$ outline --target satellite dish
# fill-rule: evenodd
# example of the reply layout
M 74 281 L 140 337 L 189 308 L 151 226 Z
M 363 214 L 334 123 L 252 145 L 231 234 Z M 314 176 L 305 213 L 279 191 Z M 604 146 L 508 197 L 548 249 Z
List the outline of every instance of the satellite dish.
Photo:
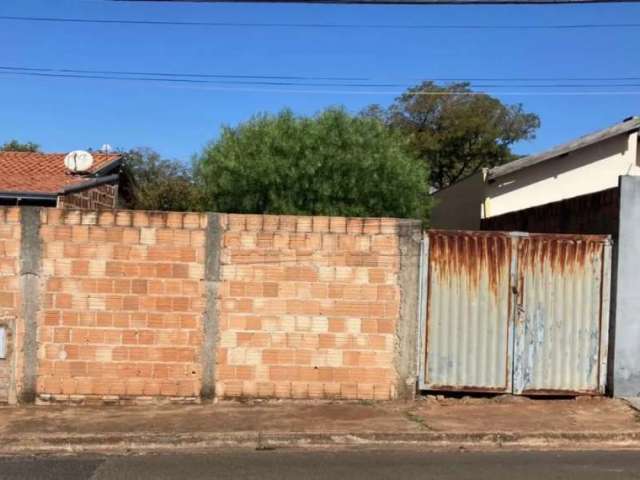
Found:
M 88 152 L 80 150 L 76 150 L 78 151 L 73 151 L 66 155 L 64 162 L 65 165 L 70 171 L 78 173 L 85 172 L 89 170 L 92 166 L 94 162 L 93 156 Z

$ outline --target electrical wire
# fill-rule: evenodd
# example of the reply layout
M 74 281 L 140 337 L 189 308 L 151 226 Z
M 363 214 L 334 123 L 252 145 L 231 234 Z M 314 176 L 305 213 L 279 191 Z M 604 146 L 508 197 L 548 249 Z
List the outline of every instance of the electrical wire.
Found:
M 260 22 L 224 22 L 190 21 L 131 20 L 123 19 L 97 19 L 61 17 L 12 16 L 1 15 L 0 20 L 9 21 L 60 23 L 105 24 L 164 26 L 197 27 L 232 28 L 301 28 L 324 29 L 373 29 L 442 30 L 557 30 L 635 28 L 640 28 L 640 23 L 601 23 L 540 25 L 532 24 L 499 25 L 463 24 L 372 24 L 334 23 L 282 23 Z
M 203 89 L 234 92 L 320 94 L 371 95 L 392 95 L 397 96 L 405 90 L 320 90 L 307 88 L 320 86 L 356 88 L 361 87 L 369 88 L 379 86 L 375 84 L 348 84 L 332 83 L 326 84 L 286 82 L 248 81 L 230 81 L 168 78 L 101 75 L 82 75 L 11 70 L 13 71 L 0 71 L 0 78 L 15 75 L 22 76 L 67 79 L 104 80 L 121 82 L 150 83 L 164 86 L 199 87 Z M 636 95 L 640 92 L 627 90 L 609 91 L 581 91 L 565 92 L 500 91 L 496 92 L 484 91 L 457 92 L 439 91 L 423 91 L 413 93 L 418 96 L 484 95 L 489 94 L 526 96 L 537 95 L 569 96 L 574 95 Z M 592 84 L 580 84 L 564 85 L 544 85 L 545 88 L 580 88 L 599 87 Z M 640 87 L 640 83 L 634 84 L 607 84 L 599 85 L 603 87 L 634 88 Z M 498 88 L 515 87 L 515 85 L 474 84 L 474 88 Z M 257 87 L 299 87 L 286 89 L 262 88 Z M 521 88 L 528 85 L 517 85 Z
M 408 5 L 416 6 L 425 5 L 505 5 L 509 6 L 518 5 L 548 5 L 606 3 L 638 3 L 640 0 L 107 0 L 114 2 L 132 2 L 149 3 L 154 2 L 177 3 L 282 3 L 289 4 L 293 3 L 300 4 L 327 4 L 350 5 L 354 4 L 389 5 L 401 6 Z
M 98 75 L 64 74 L 37 72 L 26 72 L 14 71 L 8 72 L 0 71 L 0 75 L 13 75 L 60 78 L 90 79 L 111 80 L 123 80 L 139 82 L 165 82 L 176 83 L 199 84 L 234 85 L 278 86 L 300 86 L 323 87 L 372 87 L 376 88 L 385 87 L 400 87 L 404 86 L 400 84 L 369 84 L 348 83 L 344 84 L 336 83 L 300 83 L 284 81 L 269 81 L 219 80 L 203 80 L 180 78 L 135 77 L 134 76 L 124 77 L 120 76 Z
M 342 83 L 336 82 L 326 83 L 291 81 L 239 80 L 235 79 L 223 80 L 219 79 L 213 80 L 190 78 L 180 78 L 182 74 L 163 74 L 171 76 L 165 77 L 160 77 L 153 73 L 132 72 L 107 74 L 106 71 L 86 70 L 25 68 L 0 66 L 0 75 L 11 74 L 25 76 L 88 79 L 117 80 L 127 80 L 139 82 L 157 82 L 180 83 L 226 85 L 282 86 L 319 87 L 350 87 L 355 88 L 359 87 L 380 88 L 406 88 L 407 83 Z M 538 84 L 526 83 L 522 84 L 476 83 L 470 86 L 477 88 L 604 88 L 617 87 L 621 88 L 640 87 L 640 83 L 558 83 Z M 73 72 L 86 72 L 84 73 L 71 73 Z
M 56 68 L 5 66 L 0 66 L 0 71 L 36 72 L 70 74 L 142 76 L 202 78 L 239 79 L 265 79 L 310 81 L 314 80 L 327 81 L 373 81 L 367 77 L 325 76 L 301 75 L 246 74 L 212 73 L 189 73 L 145 71 L 102 70 L 88 69 Z M 452 82 L 477 82 L 484 81 L 507 82 L 519 81 L 524 82 L 560 82 L 575 81 L 598 82 L 625 81 L 640 81 L 640 76 L 598 77 L 433 77 L 425 74 L 422 78 L 428 78 L 433 81 Z M 422 81 L 418 78 L 396 79 L 394 80 L 407 82 Z
M 267 79 L 290 80 L 299 80 L 303 81 L 314 80 L 358 81 L 366 81 L 370 79 L 363 77 L 340 77 L 318 76 L 283 75 L 261 74 L 214 74 L 192 73 L 163 72 L 125 71 L 77 69 L 65 69 L 28 67 L 0 66 L 0 70 L 15 71 L 25 71 L 42 72 L 65 73 L 95 74 L 114 75 L 135 75 L 167 77 L 183 77 L 233 79 L 237 78 L 244 79 Z M 638 76 L 635 80 L 640 80 Z
M 406 92 L 402 90 L 344 90 L 332 89 L 284 88 L 232 87 L 205 85 L 169 85 L 156 82 L 156 86 L 167 88 L 172 88 L 235 93 L 278 94 L 334 95 L 397 96 Z M 571 92 L 565 91 L 550 92 L 514 91 L 502 91 L 498 92 L 484 91 L 451 92 L 443 91 L 421 91 L 413 94 L 417 96 L 470 96 L 489 95 L 493 94 L 503 96 L 621 96 L 633 96 L 640 95 L 640 91 L 624 90 L 626 91 L 575 91 Z M 131 79 L 117 77 L 118 82 L 125 83 Z M 6 78 L 1 75 L 15 75 L 15 73 L 8 73 L 0 72 L 0 80 Z M 112 80 L 106 77 L 99 79 L 107 81 Z

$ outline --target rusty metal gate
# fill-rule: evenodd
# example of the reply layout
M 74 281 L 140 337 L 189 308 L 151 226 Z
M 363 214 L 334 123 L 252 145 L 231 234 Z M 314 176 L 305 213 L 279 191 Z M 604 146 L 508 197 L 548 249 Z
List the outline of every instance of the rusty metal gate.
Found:
M 423 244 L 422 307 L 420 322 L 420 388 L 428 390 L 495 392 L 533 395 L 556 394 L 603 394 L 605 385 L 608 337 L 611 244 L 608 236 L 528 234 L 500 232 L 428 231 Z

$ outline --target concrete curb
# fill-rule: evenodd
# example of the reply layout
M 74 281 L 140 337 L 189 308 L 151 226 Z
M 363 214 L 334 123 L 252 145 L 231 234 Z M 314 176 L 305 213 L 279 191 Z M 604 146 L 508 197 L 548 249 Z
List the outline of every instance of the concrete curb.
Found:
M 74 435 L 56 434 L 4 436 L 0 449 L 0 455 L 91 453 L 118 454 L 163 452 L 169 450 L 203 450 L 224 447 L 250 448 L 262 450 L 287 447 L 340 447 L 393 445 L 398 446 L 413 446 L 428 449 L 467 449 L 471 450 L 486 449 L 540 450 L 557 449 L 573 450 L 596 449 L 640 449 L 640 431 L 612 433 L 584 432 L 575 433 L 563 432 L 544 432 L 520 434 L 512 433 L 450 433 L 442 432 L 398 433 L 352 433 L 346 432 L 324 433 L 306 433 L 240 432 L 218 433 L 158 434 L 145 433 L 135 434 Z

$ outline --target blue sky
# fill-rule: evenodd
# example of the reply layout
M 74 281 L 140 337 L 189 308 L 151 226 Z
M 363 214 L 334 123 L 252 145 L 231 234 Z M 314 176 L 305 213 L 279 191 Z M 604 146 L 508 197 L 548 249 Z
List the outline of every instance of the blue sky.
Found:
M 45 23 L 0 20 L 0 66 L 14 67 L 220 74 L 248 74 L 367 78 L 372 82 L 409 85 L 435 77 L 640 77 L 636 52 L 640 28 L 541 30 L 439 30 L 351 28 L 228 28 L 103 24 Z M 288 106 L 300 114 L 311 114 L 331 105 L 343 105 L 355 113 L 370 103 L 389 104 L 403 88 L 230 86 L 106 80 L 67 79 L 0 74 L 0 142 L 13 138 L 40 143 L 45 151 L 66 151 L 109 144 L 122 148 L 149 146 L 170 157 L 187 160 L 218 134 L 221 124 L 237 124 L 257 112 L 274 112 Z M 380 6 L 183 4 L 110 2 L 98 0 L 2 0 L 0 15 L 167 21 L 266 23 L 393 24 L 534 25 L 612 23 L 640 23 L 640 4 L 600 4 L 557 6 Z M 529 93 L 585 91 L 577 88 L 536 89 L 512 87 L 498 91 L 530 94 L 496 95 L 508 103 L 522 103 L 527 110 L 539 114 L 543 123 L 535 140 L 517 145 L 518 153 L 534 152 L 640 113 L 640 95 L 533 95 Z M 588 91 L 607 92 L 621 88 L 592 88 Z M 640 94 L 640 86 L 621 89 Z

